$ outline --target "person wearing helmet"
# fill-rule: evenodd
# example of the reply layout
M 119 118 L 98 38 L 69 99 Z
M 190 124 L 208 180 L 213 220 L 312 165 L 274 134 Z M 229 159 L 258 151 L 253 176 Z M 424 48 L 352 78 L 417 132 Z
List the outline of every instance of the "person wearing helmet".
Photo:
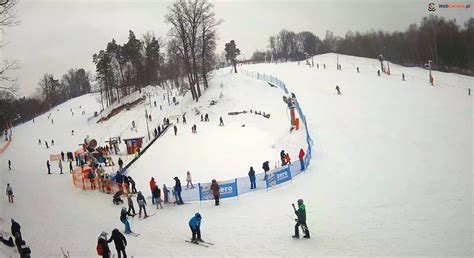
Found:
M 298 223 L 295 224 L 295 235 L 291 236 L 294 238 L 299 238 L 299 227 L 301 226 L 304 233 L 305 233 L 304 238 L 310 238 L 310 234 L 308 228 L 306 224 L 306 215 L 305 206 L 302 199 L 298 199 L 298 209 L 297 211 L 294 205 L 295 204 L 292 204 L 296 215 L 297 217 L 298 218 L 294 220 Z
M 120 220 L 125 226 L 125 233 L 127 234 L 132 233 L 128 220 L 127 216 L 133 216 L 131 217 L 135 216 L 133 215 L 128 212 L 127 211 L 126 207 L 122 207 L 120 218 Z
M 195 243 L 199 242 L 197 241 L 203 242 L 203 240 L 201 238 L 200 226 L 202 218 L 200 214 L 201 213 L 197 213 L 190 219 L 189 224 L 190 228 L 192 232 L 192 238 L 191 242 Z

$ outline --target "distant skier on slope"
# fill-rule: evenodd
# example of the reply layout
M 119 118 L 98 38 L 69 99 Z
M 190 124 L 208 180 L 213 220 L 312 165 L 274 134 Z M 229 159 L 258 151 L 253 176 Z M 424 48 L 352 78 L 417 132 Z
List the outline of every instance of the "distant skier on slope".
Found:
M 48 159 L 46 165 L 48 170 L 48 174 L 51 174 L 50 168 L 50 164 Z
M 146 207 L 145 207 L 147 203 L 146 202 L 145 197 L 143 196 L 141 191 L 139 191 L 137 195 L 137 202 L 139 206 L 139 218 L 141 218 L 142 208 L 144 212 L 144 218 L 147 218 L 148 216 L 146 211 Z
M 177 126 L 175 125 L 174 124 L 173 128 L 175 136 L 177 135 Z
M 123 257 L 121 255 L 122 253 L 124 258 L 128 257 L 127 256 L 125 250 L 126 245 L 127 247 L 127 241 L 125 237 L 119 230 L 115 228 L 112 232 L 111 237 L 107 242 L 107 243 L 111 243 L 113 240 L 118 254 L 118 258 L 119 258 Z
M 9 183 L 7 183 L 6 192 L 7 197 L 8 195 L 8 199 L 9 203 L 13 203 L 13 197 L 14 197 L 12 188 Z
M 295 235 L 291 236 L 294 238 L 299 238 L 299 227 L 302 226 L 303 232 L 305 234 L 304 238 L 310 238 L 310 234 L 306 223 L 306 213 L 305 206 L 302 199 L 298 199 L 298 209 L 297 211 L 294 204 L 292 204 L 294 211 L 297 216 L 295 227 Z
M 219 120 L 220 121 L 219 126 L 224 126 L 223 120 L 221 115 L 220 117 Z
M 336 88 L 335 88 L 337 92 L 338 95 L 341 95 L 341 93 L 340 89 L 338 85 L 336 85 Z
M 125 233 L 127 234 L 132 233 L 129 222 L 128 221 L 128 216 L 133 216 L 131 217 L 135 216 L 129 213 L 128 214 L 126 207 L 122 207 L 120 218 L 120 220 L 125 226 Z
M 62 162 L 60 159 L 59 162 L 58 166 L 60 170 L 60 174 L 63 174 L 63 167 Z
M 190 228 L 192 232 L 192 237 L 191 241 L 194 243 L 197 243 L 198 241 L 203 242 L 202 238 L 201 237 L 200 227 L 202 218 L 200 214 L 201 213 L 197 213 L 190 219 L 189 224 Z
M 11 169 L 11 160 L 8 160 L 8 167 L 10 171 Z

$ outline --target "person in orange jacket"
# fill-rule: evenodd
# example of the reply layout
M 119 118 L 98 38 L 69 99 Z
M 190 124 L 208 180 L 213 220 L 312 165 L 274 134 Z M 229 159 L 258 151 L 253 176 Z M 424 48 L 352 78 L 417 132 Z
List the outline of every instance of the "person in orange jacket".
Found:
M 289 154 L 287 153 L 286 152 L 285 156 L 284 160 L 285 158 L 285 163 L 287 164 L 291 164 L 291 160 Z
M 152 204 L 156 204 L 155 203 L 153 196 L 153 191 L 156 184 L 156 183 L 153 177 L 151 177 L 151 179 L 149 183 L 151 192 L 152 200 Z
M 300 171 L 301 171 L 305 170 L 304 163 L 304 159 L 305 153 L 303 149 L 301 147 L 299 154 L 300 167 Z

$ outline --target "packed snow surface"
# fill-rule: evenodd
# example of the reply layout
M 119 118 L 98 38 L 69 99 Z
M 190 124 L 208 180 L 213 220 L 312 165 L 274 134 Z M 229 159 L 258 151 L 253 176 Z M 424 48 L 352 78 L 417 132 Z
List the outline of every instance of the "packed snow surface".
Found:
M 312 162 L 308 170 L 286 185 L 267 191 L 259 191 L 224 200 L 216 208 L 210 200 L 157 210 L 148 198 L 147 212 L 157 214 L 145 220 L 131 219 L 132 230 L 142 234 L 138 237 L 128 237 L 127 253 L 136 257 L 186 255 L 290 256 L 301 255 L 457 255 L 472 256 L 472 97 L 467 95 L 467 88 L 474 85 L 473 77 L 434 72 L 435 87 L 428 84 L 428 71 L 420 68 L 408 68 L 390 64 L 392 75 L 377 76 L 378 60 L 339 55 L 342 71 L 335 70 L 336 54 L 314 56 L 314 67 L 296 63 L 263 64 L 239 66 L 239 74 L 230 74 L 228 68 L 216 71 L 210 85 L 199 102 L 193 102 L 188 95 L 176 97 L 180 104 L 168 106 L 166 90 L 150 87 L 143 89 L 152 95 L 151 99 L 102 123 L 86 119 L 101 108 L 96 95 L 83 95 L 50 110 L 53 125 L 47 113 L 13 129 L 13 142 L 0 157 L 0 185 L 12 184 L 16 203 L 10 204 L 5 196 L 0 202 L 0 230 L 10 232 L 10 217 L 22 225 L 22 235 L 31 248 L 33 257 L 60 256 L 62 247 L 74 257 L 95 257 L 97 238 L 101 232 L 124 227 L 119 220 L 120 207 L 111 203 L 112 196 L 101 193 L 74 189 L 70 174 L 59 175 L 57 163 L 52 162 L 53 175 L 47 175 L 46 162 L 50 154 L 77 150 L 87 135 L 104 145 L 109 136 L 147 135 L 145 109 L 153 117 L 148 127 L 153 128 L 162 123 L 163 117 L 170 117 L 172 124 L 179 117 L 177 136 L 170 130 L 155 142 L 128 171 L 136 179 L 138 189 L 149 195 L 148 181 L 152 175 L 160 183 L 172 184 L 172 178 L 177 175 L 185 185 L 185 171 L 191 171 L 194 182 L 208 182 L 212 179 L 223 180 L 246 176 L 251 165 L 259 174 L 263 160 L 275 162 L 281 149 L 288 150 L 294 162 L 305 138 L 303 129 L 289 134 L 289 115 L 282 98 L 282 91 L 252 77 L 258 72 L 277 76 L 296 95 L 306 117 L 310 134 L 314 141 Z M 300 198 L 305 199 L 308 226 L 312 235 L 311 239 L 293 240 L 294 216 L 291 204 Z M 216 244 L 209 248 L 191 245 L 183 241 L 191 236 L 187 222 L 196 211 L 202 214 L 202 238 Z M 270 119 L 250 113 L 230 116 L 226 113 L 251 109 L 271 113 Z M 11 248 L 0 244 L 0 256 L 18 256 Z M 210 122 L 201 122 L 195 108 L 210 115 Z M 39 139 L 56 142 L 49 149 L 37 144 Z M 224 118 L 225 127 L 217 126 L 220 115 Z M 197 124 L 197 134 L 190 133 L 192 124 Z M 341 87 L 342 95 L 336 95 L 335 85 Z M 182 116 L 186 112 L 187 125 L 182 125 Z M 12 171 L 8 171 L 7 160 L 12 160 Z M 137 130 L 131 130 L 131 121 L 135 121 Z M 405 73 L 406 81 L 401 80 L 401 73 Z M 126 161 L 132 156 L 121 156 Z

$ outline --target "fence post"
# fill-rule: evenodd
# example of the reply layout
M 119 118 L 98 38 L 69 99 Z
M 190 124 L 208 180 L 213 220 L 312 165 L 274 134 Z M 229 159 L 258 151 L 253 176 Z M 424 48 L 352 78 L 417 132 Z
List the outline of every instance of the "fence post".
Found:
M 237 182 L 237 178 L 235 178 L 236 193 L 237 200 L 239 195 L 238 192 L 238 187 Z
M 200 205 L 201 205 L 202 200 L 201 189 L 201 185 L 202 184 L 198 183 L 198 187 L 199 191 L 198 190 Z

